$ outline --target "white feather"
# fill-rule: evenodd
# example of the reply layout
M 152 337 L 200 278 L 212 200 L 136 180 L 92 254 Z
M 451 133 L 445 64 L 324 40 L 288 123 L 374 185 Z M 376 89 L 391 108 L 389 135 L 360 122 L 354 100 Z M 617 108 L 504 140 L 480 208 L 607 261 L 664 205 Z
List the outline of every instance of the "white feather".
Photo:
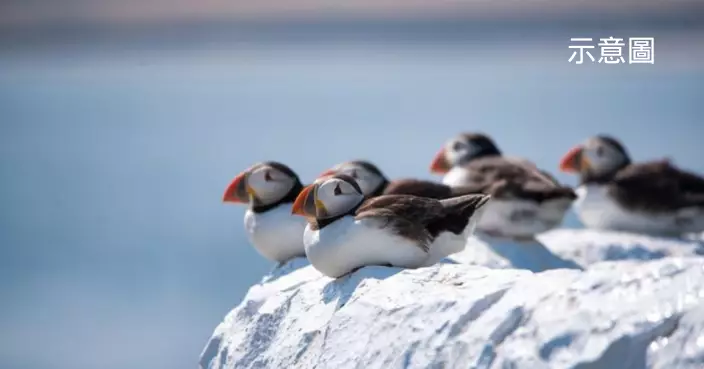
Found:
M 314 231 L 307 226 L 304 233 L 304 240 L 306 255 L 313 266 L 325 275 L 335 278 L 346 274 L 357 268 L 369 265 L 379 265 L 390 264 L 396 267 L 415 268 L 433 265 L 449 255 L 463 251 L 469 237 L 482 217 L 487 205 L 485 205 L 472 215 L 467 226 L 461 234 L 446 232 L 439 234 L 429 246 L 429 251 L 425 252 L 413 241 L 395 234 L 389 229 L 384 227 L 386 223 L 376 219 L 369 219 L 356 220 L 351 216 L 344 217 L 328 225 L 321 230 Z
M 693 232 L 699 232 L 704 230 L 704 209 L 692 207 L 673 212 L 655 214 L 643 212 L 635 212 L 624 209 L 609 195 L 607 187 L 602 185 L 581 185 L 576 191 L 578 198 L 574 204 L 575 211 L 584 225 L 589 228 L 626 231 L 639 233 L 662 234 L 679 234 Z
M 351 216 L 346 216 L 328 225 L 320 230 L 312 230 L 307 225 L 304 234 L 305 253 L 313 267 L 325 275 L 334 278 L 342 276 L 360 267 L 368 265 L 377 265 L 390 264 L 397 267 L 414 268 L 421 267 L 429 255 L 410 240 L 392 233 L 388 229 L 382 228 L 383 224 L 376 219 L 371 218 L 356 220 Z
M 484 207 L 484 215 L 478 220 L 477 230 L 495 235 L 514 238 L 526 238 L 551 229 L 561 224 L 565 215 L 572 201 L 568 199 L 558 199 L 544 202 L 540 204 L 534 201 L 517 199 L 505 200 L 493 198 Z M 461 186 L 467 183 L 470 177 L 470 172 L 461 167 L 453 167 L 443 178 L 443 183 L 450 186 Z M 524 162 L 529 164 L 530 162 L 520 159 L 512 159 L 519 163 Z
M 469 181 L 470 175 L 469 171 L 461 167 L 454 167 L 443 176 L 442 183 L 449 186 L 461 186 L 465 184 Z
M 559 199 L 547 201 L 540 204 L 534 201 L 516 199 L 504 200 L 494 198 L 485 206 L 484 215 L 478 220 L 477 230 L 491 234 L 514 238 L 527 238 L 551 229 L 561 224 L 565 215 L 572 201 L 568 199 Z
M 449 186 L 453 186 L 453 187 L 466 185 L 470 180 L 471 175 L 470 171 L 461 166 L 452 167 L 443 177 L 442 183 Z M 502 157 L 507 160 L 515 163 L 518 165 L 524 165 L 532 167 L 537 169 L 536 165 L 532 162 L 524 158 L 508 156 Z
M 436 237 L 430 246 L 429 253 L 430 254 L 422 266 L 430 266 L 435 264 L 446 257 L 464 251 L 469 237 L 471 236 L 477 226 L 478 222 L 482 219 L 488 205 L 492 202 L 490 200 L 489 202 L 476 211 L 474 213 L 470 218 L 466 228 L 459 234 L 455 234 L 451 232 L 443 232 Z
M 255 213 L 250 210 L 246 212 L 244 219 L 245 230 L 250 241 L 261 255 L 270 260 L 278 262 L 282 262 L 298 256 L 305 256 L 303 240 L 303 235 L 307 222 L 303 217 L 291 215 L 291 210 L 292 204 L 287 203 L 262 213 Z

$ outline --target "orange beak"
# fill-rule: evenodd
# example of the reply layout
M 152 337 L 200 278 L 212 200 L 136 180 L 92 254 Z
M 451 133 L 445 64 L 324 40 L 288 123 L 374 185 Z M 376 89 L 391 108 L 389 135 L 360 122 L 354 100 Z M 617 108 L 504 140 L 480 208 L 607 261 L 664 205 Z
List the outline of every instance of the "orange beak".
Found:
M 447 173 L 451 169 L 451 165 L 447 159 L 445 155 L 445 150 L 441 149 L 435 156 L 431 164 L 430 169 L 430 173 L 443 174 Z
M 583 146 L 575 146 L 566 153 L 561 160 L 559 167 L 561 171 L 566 172 L 578 172 L 582 169 L 583 153 Z
M 249 198 L 245 180 L 246 172 L 243 172 L 236 176 L 227 188 L 223 196 L 223 202 L 238 203 L 249 203 Z
M 293 204 L 292 209 L 292 214 L 307 217 L 316 217 L 315 194 L 314 189 L 316 185 L 309 185 L 302 189 Z

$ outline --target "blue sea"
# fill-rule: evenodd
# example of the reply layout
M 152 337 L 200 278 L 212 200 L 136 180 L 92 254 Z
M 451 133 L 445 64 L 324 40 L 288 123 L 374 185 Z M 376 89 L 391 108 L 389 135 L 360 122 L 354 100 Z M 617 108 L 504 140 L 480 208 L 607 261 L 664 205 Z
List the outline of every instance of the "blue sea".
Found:
M 362 157 L 377 163 L 389 177 L 435 178 L 427 171 L 432 157 L 448 137 L 463 131 L 481 131 L 492 135 L 506 154 L 528 157 L 566 183 L 576 184 L 575 178 L 556 172 L 561 154 L 593 133 L 609 133 L 623 140 L 636 160 L 668 157 L 683 167 L 704 173 L 701 142 L 704 137 L 704 70 L 697 53 L 702 35 L 654 31 L 657 58 L 654 65 L 569 64 L 569 38 L 582 36 L 547 32 L 479 41 L 371 42 L 362 41 L 213 43 L 163 47 L 159 44 L 70 44 L 34 49 L 5 47 L 0 55 L 0 323 L 0 367 L 16 369 L 167 369 L 197 367 L 198 355 L 218 322 L 273 265 L 261 259 L 247 242 L 242 229 L 243 208 L 221 203 L 222 193 L 231 179 L 241 170 L 260 160 L 277 160 L 291 165 L 307 182 L 332 163 Z M 566 226 L 580 226 L 572 215 Z M 620 37 L 644 36 L 623 31 Z

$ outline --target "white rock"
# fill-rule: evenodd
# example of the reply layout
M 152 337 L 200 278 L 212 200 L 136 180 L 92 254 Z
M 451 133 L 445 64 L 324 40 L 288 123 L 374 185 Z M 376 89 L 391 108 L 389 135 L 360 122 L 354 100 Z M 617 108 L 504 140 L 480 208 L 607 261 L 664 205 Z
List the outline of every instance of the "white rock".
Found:
M 544 244 L 555 254 L 565 259 L 572 260 L 585 267 L 598 262 L 605 261 L 630 260 L 653 260 L 671 256 L 704 256 L 704 240 L 688 239 L 678 239 L 650 236 L 632 233 L 589 229 L 556 229 L 539 235 L 538 239 Z
M 539 241 L 530 241 L 518 242 L 477 235 L 469 238 L 464 251 L 458 254 L 450 255 L 449 260 L 457 263 L 484 266 L 492 268 L 513 268 L 524 269 L 537 272 L 553 269 L 567 268 L 572 269 L 582 269 L 581 265 L 572 260 L 563 258 Z
M 271 277 L 251 288 L 241 304 L 228 314 L 202 352 L 201 368 L 341 368 L 544 368 L 615 369 L 662 368 L 697 369 L 704 367 L 704 257 L 668 257 L 661 260 L 605 262 L 592 265 L 588 271 L 557 269 L 539 273 L 513 269 L 492 269 L 476 265 L 444 264 L 412 270 L 383 267 L 366 267 L 346 277 L 335 280 L 323 276 L 300 259 L 275 270 Z
M 493 268 L 518 268 L 538 272 L 552 269 L 565 268 L 581 269 L 602 261 L 630 260 L 653 260 L 671 256 L 691 256 L 704 255 L 704 241 L 695 239 L 681 239 L 661 238 L 621 232 L 610 232 L 585 229 L 557 229 L 539 235 L 536 242 L 514 242 L 478 235 L 470 238 L 464 251 L 449 257 L 452 261 L 464 264 L 481 265 Z

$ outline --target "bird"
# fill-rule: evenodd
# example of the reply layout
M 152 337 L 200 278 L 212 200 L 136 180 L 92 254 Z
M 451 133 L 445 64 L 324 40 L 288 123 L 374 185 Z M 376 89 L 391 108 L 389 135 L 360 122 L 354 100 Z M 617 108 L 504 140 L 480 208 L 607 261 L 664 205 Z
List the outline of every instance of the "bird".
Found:
M 527 159 L 503 156 L 495 143 L 488 135 L 481 133 L 462 133 L 447 141 L 434 157 L 430 167 L 431 173 L 444 175 L 442 182 L 453 187 L 463 187 L 465 192 L 490 194 L 492 199 L 478 225 L 476 230 L 491 236 L 526 241 L 534 240 L 536 234 L 546 231 L 560 225 L 576 196 L 572 188 L 562 185 L 551 175 Z
M 223 197 L 223 202 L 237 204 L 247 204 L 248 208 L 244 217 L 244 227 L 249 240 L 259 254 L 267 259 L 281 264 L 293 258 L 305 256 L 303 241 L 303 233 L 307 223 L 299 217 L 291 217 L 291 208 L 296 198 L 304 187 L 296 173 L 287 165 L 274 161 L 267 161 L 258 163 L 243 171 L 234 178 L 225 191 Z
M 463 251 L 466 241 L 490 196 L 484 195 L 467 195 L 441 200 L 409 195 L 383 195 L 367 199 L 356 179 L 344 174 L 333 174 L 303 189 L 296 199 L 291 213 L 303 217 L 308 222 L 303 235 L 306 255 L 312 266 L 326 276 L 333 278 L 339 278 L 367 265 L 382 265 L 406 268 L 416 268 L 432 265 L 451 253 Z
M 458 187 L 454 188 L 445 184 L 438 182 L 418 179 L 406 178 L 390 180 L 385 176 L 378 166 L 367 160 L 352 160 L 337 164 L 321 173 L 316 179 L 317 182 L 334 174 L 345 174 L 355 179 L 365 196 L 370 198 L 382 195 L 397 194 L 413 195 L 418 196 L 439 199 L 449 198 L 469 193 Z
M 559 167 L 562 172 L 578 174 L 581 182 L 576 190 L 578 197 L 574 205 L 575 212 L 586 227 L 591 228 L 673 236 L 704 231 L 704 177 L 678 168 L 667 159 L 654 160 L 640 163 L 634 163 L 624 145 L 612 136 L 601 134 L 589 138 L 571 149 L 561 159 Z

